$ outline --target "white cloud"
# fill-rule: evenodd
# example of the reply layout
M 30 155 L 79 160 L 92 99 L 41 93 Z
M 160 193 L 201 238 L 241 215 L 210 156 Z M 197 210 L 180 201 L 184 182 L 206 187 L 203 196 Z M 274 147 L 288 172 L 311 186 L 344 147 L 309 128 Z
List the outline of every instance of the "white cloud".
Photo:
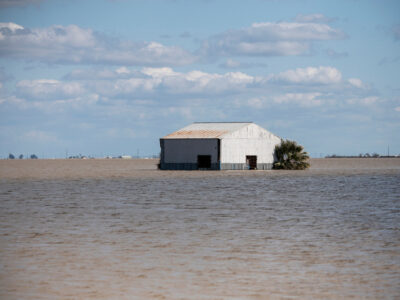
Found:
M 122 79 L 118 80 L 112 85 L 111 89 L 106 85 L 102 91 L 107 94 L 118 94 L 116 95 L 125 94 L 131 94 L 139 92 L 153 92 L 162 81 L 156 79 L 138 78 L 130 78 L 128 79 Z
M 116 73 L 119 74 L 129 74 L 130 72 L 131 71 L 127 68 L 123 66 L 124 67 L 121 67 L 115 70 Z
M 0 99 L 0 104 L 10 104 L 18 107 L 23 108 L 27 107 L 27 103 L 25 99 L 22 99 L 17 97 L 13 95 L 12 96 L 8 96 L 2 97 Z
M 279 104 L 286 103 L 293 103 L 297 104 L 301 106 L 318 106 L 322 104 L 322 103 L 321 99 L 317 99 L 323 94 L 319 93 L 287 93 L 282 95 L 276 96 L 273 98 L 274 102 Z
M 348 52 L 340 52 L 336 51 L 333 49 L 328 49 L 325 51 L 327 55 L 331 58 L 336 59 L 343 58 L 348 56 Z
M 267 104 L 276 106 L 289 104 L 294 104 L 306 107 L 323 105 L 330 106 L 339 103 L 336 99 L 350 99 L 340 105 L 370 105 L 378 101 L 377 97 L 367 95 L 368 89 L 359 89 L 363 84 L 361 80 L 356 78 L 343 79 L 340 71 L 332 67 L 326 67 L 320 66 L 295 69 L 276 74 L 271 74 L 263 76 L 252 76 L 243 72 L 210 73 L 198 70 L 179 72 L 171 68 L 154 68 L 146 67 L 139 70 L 129 69 L 125 67 L 99 70 L 77 70 L 72 72 L 62 80 L 49 79 L 23 80 L 17 83 L 15 96 L 6 96 L 7 92 L 1 97 L 0 104 L 6 107 L 16 106 L 22 109 L 34 108 L 48 113 L 53 112 L 64 112 L 70 110 L 85 110 L 99 107 L 103 114 L 107 110 L 109 114 L 134 113 L 138 117 L 138 111 L 129 110 L 133 107 L 141 107 L 141 112 L 147 113 L 159 106 L 168 111 L 170 106 L 172 112 L 189 118 L 190 114 L 195 115 L 200 113 L 186 110 L 177 110 L 180 106 L 187 107 L 187 103 L 197 104 L 196 109 L 205 105 L 221 101 L 219 105 L 225 105 L 235 107 L 249 107 L 255 109 L 264 109 Z
M 200 93 L 208 94 L 211 93 L 220 93 L 235 90 L 243 89 L 255 82 L 255 78 L 244 73 L 238 72 L 229 72 L 224 74 L 208 73 L 196 70 L 185 73 L 176 72 L 169 68 L 143 68 L 141 73 L 149 77 L 135 77 L 127 79 L 122 79 L 115 82 L 114 89 L 124 93 L 131 93 L 134 91 L 143 91 L 152 92 L 160 88 L 164 93 L 175 94 Z
M 66 77 L 70 85 L 79 84 L 83 88 L 89 91 L 92 91 L 106 97 L 120 97 L 129 98 L 153 94 L 157 92 L 164 96 L 171 94 L 203 94 L 208 95 L 212 93 L 218 94 L 235 92 L 249 88 L 254 84 L 258 82 L 258 78 L 249 75 L 242 72 L 228 72 L 223 74 L 213 73 L 209 73 L 197 70 L 186 72 L 177 72 L 172 69 L 167 67 L 161 68 L 153 68 L 147 67 L 137 71 L 129 71 L 131 73 L 102 70 L 101 72 L 93 70 L 79 70 L 71 72 Z M 29 89 L 24 89 L 25 95 L 29 93 Z M 35 89 L 30 92 L 35 92 Z M 21 83 L 19 87 L 21 90 Z
M 310 14 L 306 15 L 302 14 L 298 14 L 295 19 L 296 22 L 305 22 L 324 23 L 328 23 L 333 21 L 335 19 L 331 18 L 319 13 L 316 14 Z
M 98 94 L 90 94 L 80 97 L 78 97 L 53 101 L 54 102 L 47 103 L 40 101 L 35 101 L 31 103 L 32 107 L 43 111 L 48 113 L 59 112 L 57 113 L 64 112 L 70 110 L 82 111 L 95 106 L 99 100 Z
M 156 78 L 161 78 L 165 77 L 174 76 L 178 75 L 178 73 L 174 72 L 172 68 L 165 67 L 163 68 L 143 68 L 141 72 L 146 75 Z
M 366 105 L 370 105 L 375 103 L 380 100 L 379 99 L 379 98 L 375 96 L 369 96 L 371 97 L 367 97 L 363 98 L 360 100 L 362 104 Z
M 392 33 L 395 39 L 395 40 L 399 41 L 400 39 L 400 24 L 396 24 L 398 25 L 394 25 L 392 28 Z
M 225 62 L 224 67 L 229 68 L 236 68 L 241 66 L 239 65 L 241 65 L 239 61 L 236 61 L 231 59 L 227 59 L 226 64 Z
M 348 82 L 352 85 L 358 88 L 364 88 L 364 84 L 363 83 L 360 79 L 356 78 L 352 78 L 348 79 Z
M 86 89 L 95 91 L 105 95 L 127 94 L 137 92 L 154 92 L 158 89 L 164 93 L 172 94 L 187 93 L 202 93 L 221 92 L 233 90 L 236 91 L 244 88 L 248 88 L 259 81 L 259 78 L 242 72 L 210 73 L 197 70 L 186 72 L 178 72 L 173 69 L 168 67 L 156 68 L 145 67 L 140 70 L 129 70 L 129 72 L 113 71 L 105 69 L 99 70 L 74 70 L 63 78 L 70 82 L 78 82 Z
M 24 104 L 26 108 L 34 108 L 47 113 L 62 113 L 66 111 L 72 110 L 79 111 L 86 111 L 87 109 L 95 107 L 99 100 L 99 96 L 96 94 L 89 94 L 73 98 L 69 98 L 57 100 L 50 102 L 42 101 L 38 100 L 34 101 L 26 101 Z
M 275 23 L 255 23 L 247 28 L 236 30 L 231 30 L 206 40 L 199 52 L 199 57 L 177 46 L 167 46 L 157 42 L 135 42 L 116 39 L 97 32 L 74 25 L 65 26 L 55 25 L 45 28 L 26 28 L 14 23 L 0 23 L 0 57 L 60 64 L 108 64 L 128 66 L 136 65 L 147 66 L 174 66 L 191 64 L 197 61 L 201 55 L 206 57 L 230 55 L 265 56 L 278 55 L 300 55 L 309 53 L 313 41 L 317 41 L 341 39 L 345 37 L 344 33 L 325 24 L 315 23 L 285 22 Z M 237 67 L 239 63 L 232 60 L 227 60 L 226 67 Z
M 181 107 L 171 106 L 173 107 L 168 107 L 166 112 L 164 112 L 164 114 L 169 115 L 173 114 L 174 115 L 178 115 L 185 118 L 186 119 L 193 119 L 193 115 L 192 108 L 190 107 Z
M 37 99 L 54 99 L 52 100 L 77 96 L 83 94 L 85 90 L 81 83 L 75 82 L 61 82 L 57 80 L 49 79 L 38 79 L 36 80 L 23 80 L 18 82 L 16 86 L 19 94 L 22 95 Z
M 259 97 L 253 97 L 255 98 L 251 98 L 247 100 L 247 106 L 258 109 L 258 108 L 262 108 L 264 105 L 264 101 Z
M 64 75 L 64 79 L 69 80 L 78 80 L 76 81 L 84 80 L 88 80 L 92 81 L 97 80 L 111 80 L 121 78 L 128 78 L 133 75 L 131 70 L 127 69 L 127 72 L 124 71 L 126 67 L 122 67 L 115 70 L 103 69 L 78 69 L 74 70 L 65 76 Z
M 26 140 L 25 139 L 37 142 L 58 142 L 58 138 L 53 134 L 45 131 L 39 130 L 32 130 L 25 132 L 22 137 L 23 140 Z
M 134 65 L 147 65 L 151 66 L 164 65 L 183 65 L 191 63 L 195 61 L 195 57 L 191 54 L 179 47 L 173 46 L 165 46 L 159 43 L 153 42 L 143 42 L 135 43 L 128 41 L 120 41 L 95 32 L 91 29 L 85 29 L 75 25 L 63 26 L 56 25 L 46 28 L 27 29 L 17 24 L 11 23 L 0 23 L 0 56 L 10 58 L 26 60 L 37 60 L 49 63 L 80 64 L 97 64 Z
M 17 24 L 11 22 L 7 23 L 1 23 L 0 21 L 0 40 L 4 39 L 5 37 L 4 35 L 8 33 L 14 33 L 18 30 L 20 30 L 24 29 L 23 27 Z
M 267 56 L 282 55 L 282 56 L 306 54 L 310 51 L 312 41 L 334 40 L 344 38 L 345 34 L 341 31 L 333 28 L 326 24 L 312 23 L 286 22 L 275 23 L 268 22 L 264 23 L 255 23 L 250 27 L 237 30 L 231 30 L 211 38 L 205 42 L 202 51 L 211 56 L 232 55 Z
M 348 98 L 347 103 L 351 104 L 360 105 L 369 106 L 376 103 L 380 100 L 379 97 L 375 96 L 367 96 L 369 97 L 353 98 L 349 99 Z
M 62 48 L 81 48 L 94 47 L 96 44 L 96 38 L 93 31 L 94 30 L 81 28 L 75 25 L 63 26 L 55 25 L 48 28 L 32 29 L 27 29 L 15 23 L 0 23 L 0 30 L 2 30 L 3 36 L 1 46 L 2 53 L 7 51 L 6 46 L 8 46 L 8 50 L 15 49 L 19 49 L 21 52 L 21 46 L 26 45 L 44 50 L 48 47 L 51 48 L 47 51 L 56 50 L 66 50 Z M 35 54 L 33 49 L 25 49 L 33 51 L 30 54 Z
M 344 37 L 344 34 L 339 30 L 334 29 L 329 26 L 325 24 L 311 23 L 289 23 L 291 22 L 273 23 L 267 22 L 265 23 L 254 23 L 252 26 L 252 32 L 253 36 L 261 35 L 264 37 L 273 38 L 279 40 L 326 40 L 339 39 Z
M 46 0 L 0 0 L 0 7 L 6 7 L 19 6 L 23 6 L 31 4 L 38 4 Z
M 342 76 L 340 71 L 335 68 L 331 67 L 319 66 L 321 67 L 316 67 L 298 68 L 294 70 L 290 70 L 280 73 L 277 75 L 273 76 L 273 80 L 287 82 L 287 83 L 304 84 L 335 84 L 341 82 Z
M 131 128 L 109 128 L 105 130 L 105 135 L 109 138 L 135 138 L 139 136 L 139 135 L 136 131 Z
M 168 88 L 171 92 L 184 93 L 202 93 L 206 94 L 213 93 L 221 93 L 231 91 L 235 91 L 243 89 L 254 82 L 254 77 L 248 75 L 240 72 L 230 72 L 223 74 L 207 73 L 199 71 L 192 71 L 187 73 L 178 75 L 180 76 L 168 77 L 163 81 L 163 85 Z
M 242 70 L 246 68 L 264 68 L 268 66 L 264 63 L 256 62 L 258 63 L 252 62 L 242 62 L 231 59 L 227 59 L 226 61 L 220 64 L 219 63 L 219 67 L 226 69 L 240 69 Z

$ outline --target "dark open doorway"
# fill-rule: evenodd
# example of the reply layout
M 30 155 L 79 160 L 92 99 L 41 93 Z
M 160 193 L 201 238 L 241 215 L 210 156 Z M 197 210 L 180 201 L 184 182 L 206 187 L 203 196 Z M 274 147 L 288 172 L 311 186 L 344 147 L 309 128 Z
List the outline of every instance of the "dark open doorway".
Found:
M 253 170 L 257 169 L 257 156 L 246 156 L 246 163 L 247 167 L 249 170 Z
M 197 160 L 198 169 L 210 169 L 211 167 L 211 155 L 198 155 Z

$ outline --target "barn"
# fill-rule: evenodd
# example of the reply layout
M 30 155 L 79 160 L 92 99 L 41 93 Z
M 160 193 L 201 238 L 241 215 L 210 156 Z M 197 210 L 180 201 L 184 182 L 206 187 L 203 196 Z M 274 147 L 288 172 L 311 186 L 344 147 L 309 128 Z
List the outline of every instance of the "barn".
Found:
M 160 139 L 161 152 L 160 157 L 160 169 L 165 170 L 197 170 L 201 169 L 210 170 L 242 170 L 253 169 L 264 170 L 271 169 L 274 161 L 274 151 L 275 145 L 280 144 L 281 138 L 273 134 L 261 127 L 251 122 L 196 122 L 170 134 Z

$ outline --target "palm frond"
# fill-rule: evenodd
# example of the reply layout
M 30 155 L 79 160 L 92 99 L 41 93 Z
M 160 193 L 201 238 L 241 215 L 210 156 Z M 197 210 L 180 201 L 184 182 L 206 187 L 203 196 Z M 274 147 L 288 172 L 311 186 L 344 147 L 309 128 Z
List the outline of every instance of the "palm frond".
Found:
M 282 140 L 281 144 L 275 146 L 275 153 L 276 161 L 274 164 L 274 168 L 277 169 L 298 170 L 302 170 L 307 169 L 310 165 L 308 161 L 309 157 L 308 153 L 304 151 L 304 147 L 296 143 L 298 142 L 289 140 Z

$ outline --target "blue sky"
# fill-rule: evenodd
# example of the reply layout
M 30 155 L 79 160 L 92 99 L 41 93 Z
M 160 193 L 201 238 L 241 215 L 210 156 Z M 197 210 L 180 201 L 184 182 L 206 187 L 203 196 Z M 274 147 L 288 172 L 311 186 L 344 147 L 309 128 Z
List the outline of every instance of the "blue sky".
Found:
M 253 121 L 281 137 L 298 141 L 313 156 L 332 154 L 386 153 L 389 145 L 391 154 L 400 154 L 400 1 L 376 0 L 315 1 L 309 0 L 250 0 L 246 1 L 202 0 L 194 1 L 172 0 L 46 0 L 0 0 L 0 157 L 7 157 L 9 153 L 28 155 L 34 153 L 41 157 L 62 157 L 79 154 L 98 156 L 128 154 L 152 155 L 159 153 L 159 138 L 194 121 Z

